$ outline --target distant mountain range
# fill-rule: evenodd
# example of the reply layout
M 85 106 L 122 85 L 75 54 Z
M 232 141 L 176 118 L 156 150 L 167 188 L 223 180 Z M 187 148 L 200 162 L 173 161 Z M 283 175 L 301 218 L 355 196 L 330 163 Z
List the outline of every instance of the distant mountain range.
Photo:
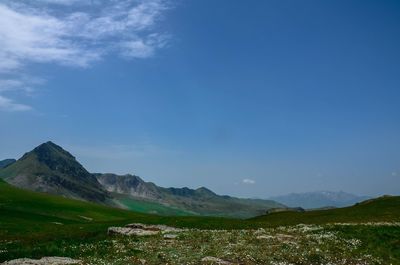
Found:
M 14 159 L 4 159 L 6 160 L 1 160 L 0 163 L 0 169 L 3 168 L 4 168 L 13 163 L 17 161 Z
M 263 214 L 269 209 L 282 207 L 286 206 L 271 200 L 245 199 L 218 195 L 206 188 L 202 187 L 197 189 L 181 188 L 166 188 L 160 187 L 153 183 L 143 181 L 140 177 L 132 175 L 125 175 L 90 173 L 68 152 L 51 141 L 40 145 L 17 160 L 11 160 L 3 161 L 0 171 L 0 178 L 13 185 L 21 188 L 53 194 L 71 198 L 115 206 L 145 212 L 170 214 L 205 215 L 240 217 L 250 217 Z
M 369 199 L 369 197 L 365 196 L 360 196 L 348 193 L 342 191 L 338 192 L 326 191 L 316 191 L 318 192 L 295 193 L 279 196 L 270 197 L 271 200 L 274 200 L 290 207 L 301 207 L 306 209 L 310 209 L 332 207 L 342 207 L 354 205 L 356 203 Z
M 188 213 L 192 213 L 204 215 L 242 217 L 248 217 L 263 214 L 270 208 L 285 207 L 285 206 L 276 202 L 271 200 L 245 199 L 218 195 L 205 187 L 201 187 L 197 189 L 191 189 L 186 187 L 182 188 L 166 188 L 160 187 L 150 182 L 143 181 L 140 177 L 132 175 L 126 175 L 120 176 L 113 174 L 94 174 L 107 191 L 111 192 L 122 204 L 129 205 L 129 199 L 149 201 L 160 203 L 166 206 L 183 210 Z

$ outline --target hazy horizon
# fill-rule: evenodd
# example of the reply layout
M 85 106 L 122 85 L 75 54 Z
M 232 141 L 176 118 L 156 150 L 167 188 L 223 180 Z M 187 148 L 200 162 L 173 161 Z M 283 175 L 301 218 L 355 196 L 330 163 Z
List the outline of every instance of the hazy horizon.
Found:
M 204 186 L 220 194 L 263 198 L 290 193 L 326 190 L 341 191 L 370 196 L 400 193 L 400 15 L 400 3 L 395 1 L 210 1 L 127 0 L 121 1 L 96 0 L 85 2 L 73 0 L 20 1 L 0 0 L 0 159 L 18 158 L 41 143 L 51 140 L 73 154 L 91 172 L 131 173 L 162 186 L 198 188 Z

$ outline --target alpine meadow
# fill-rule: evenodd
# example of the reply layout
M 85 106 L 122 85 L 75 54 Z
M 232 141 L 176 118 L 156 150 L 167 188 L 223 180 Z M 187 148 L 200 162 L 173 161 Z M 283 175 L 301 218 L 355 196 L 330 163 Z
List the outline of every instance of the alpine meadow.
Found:
M 283 0 L 187 0 L 0 0 L 0 265 L 378 265 L 400 265 L 400 2 L 389 0 L 305 1 Z

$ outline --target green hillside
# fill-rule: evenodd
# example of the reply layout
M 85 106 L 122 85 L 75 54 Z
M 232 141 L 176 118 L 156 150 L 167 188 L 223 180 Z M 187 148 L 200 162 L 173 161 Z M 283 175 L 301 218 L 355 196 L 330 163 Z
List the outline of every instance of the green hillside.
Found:
M 107 239 L 107 228 L 111 226 L 120 226 L 134 222 L 139 222 L 153 224 L 165 224 L 180 227 L 207 229 L 243 229 L 263 227 L 275 227 L 283 225 L 294 225 L 300 223 L 312 223 L 319 224 L 339 222 L 400 221 L 400 197 L 386 197 L 362 203 L 356 206 L 340 209 L 300 213 L 277 213 L 246 220 L 193 216 L 160 216 L 133 212 L 47 194 L 28 191 L 16 188 L 0 180 L 0 248 L 7 249 L 6 253 L 0 250 L 0 262 L 20 257 L 65 256 L 76 256 L 77 252 L 65 252 L 65 246 L 77 246 L 81 244 L 96 244 Z M 368 244 L 361 249 L 367 252 L 371 252 L 383 257 L 390 255 L 399 255 L 396 246 L 398 239 L 399 231 L 397 227 L 381 228 L 355 226 L 336 230 L 343 234 L 343 237 L 354 237 L 364 239 Z
M 341 208 L 326 210 L 321 210 L 302 212 L 279 212 L 252 218 L 250 221 L 272 226 L 281 225 L 290 225 L 302 223 L 307 224 L 317 224 L 355 222 L 400 222 L 400 196 L 386 196 L 375 199 L 373 199 L 362 202 L 350 207 Z
M 105 229 L 109 226 L 117 224 L 122 225 L 133 222 L 138 222 L 158 224 L 166 224 L 184 227 L 215 228 L 239 228 L 247 226 L 247 222 L 241 222 L 240 220 L 221 218 L 188 216 L 182 217 L 172 217 L 139 213 L 105 206 L 93 203 L 70 199 L 52 195 L 24 190 L 11 186 L 0 179 L 0 237 L 2 239 L 23 237 L 24 239 L 37 237 L 44 238 L 52 238 L 60 236 L 88 235 L 92 232 L 106 231 Z
M 138 198 L 133 198 L 127 195 L 114 193 L 112 195 L 115 200 L 121 205 L 125 208 L 135 212 L 160 215 L 167 216 L 186 216 L 199 215 L 192 212 L 186 211 L 175 207 L 171 207 L 158 203 Z

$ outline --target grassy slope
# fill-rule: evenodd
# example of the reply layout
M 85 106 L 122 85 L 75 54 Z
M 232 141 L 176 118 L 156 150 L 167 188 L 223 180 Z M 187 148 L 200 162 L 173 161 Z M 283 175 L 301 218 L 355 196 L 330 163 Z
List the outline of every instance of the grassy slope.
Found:
M 321 224 L 337 222 L 379 222 L 386 221 L 391 222 L 395 221 L 400 222 L 400 196 L 394 196 L 392 197 L 383 197 L 376 199 L 363 202 L 354 206 L 336 209 L 312 211 L 300 213 L 301 212 L 285 212 L 273 213 L 251 219 L 251 221 L 257 222 L 266 223 L 272 226 L 277 225 L 291 225 L 300 223 L 311 224 Z
M 246 225 L 239 220 L 207 217 L 174 217 L 162 216 L 138 213 L 81 201 L 69 199 L 42 193 L 33 192 L 13 187 L 6 183 L 0 180 L 0 239 L 17 238 L 21 236 L 42 237 L 56 235 L 62 233 L 83 234 L 87 231 L 92 231 L 98 229 L 104 231 L 108 226 L 116 224 L 122 225 L 131 222 L 138 222 L 167 224 L 185 227 L 214 228 L 212 227 L 221 228 L 226 227 L 239 228 Z M 62 223 L 62 226 L 53 223 L 55 222 Z M 92 221 L 88 221 L 85 217 L 93 219 Z M 75 227 L 83 227 L 78 229 L 78 232 Z
M 128 209 L 137 212 L 141 213 L 154 214 L 166 216 L 190 216 L 196 214 L 173 207 L 169 207 L 159 203 L 148 201 L 141 199 L 136 198 L 132 198 L 128 195 L 113 193 L 112 195 L 117 201 Z
M 185 227 L 208 228 L 241 228 L 265 226 L 291 225 L 301 223 L 320 224 L 334 222 L 355 222 L 378 221 L 400 221 L 400 197 L 386 197 L 363 203 L 350 207 L 337 209 L 305 212 L 306 213 L 290 212 L 274 213 L 247 220 L 242 220 L 211 217 L 189 216 L 160 216 L 140 213 L 108 207 L 92 203 L 68 199 L 62 197 L 28 191 L 13 187 L 0 179 L 0 238 L 7 236 L 16 236 L 30 232 L 36 227 L 42 232 L 54 226 L 59 230 L 65 230 L 68 225 L 88 227 L 98 224 L 105 227 L 111 223 L 119 223 L 138 222 L 167 224 Z M 51 222 L 59 222 L 65 224 L 62 229 Z M 92 218 L 93 222 L 86 220 L 82 216 Z
M 220 218 L 190 216 L 184 217 L 173 217 L 142 214 L 64 198 L 50 195 L 22 190 L 11 186 L 0 180 L 0 248 L 6 244 L 13 244 L 6 248 L 13 250 L 5 253 L 0 252 L 0 261 L 21 257 L 39 257 L 49 255 L 69 255 L 63 252 L 63 246 L 70 244 L 93 242 L 106 238 L 107 227 L 117 225 L 124 225 L 131 222 L 155 223 L 186 227 L 221 229 L 242 228 L 253 228 L 265 226 L 275 226 L 287 224 L 310 223 L 386 221 L 400 221 L 400 197 L 383 198 L 353 207 L 332 210 L 301 213 L 277 213 L 248 220 L 240 220 Z M 396 248 L 399 233 L 398 228 L 387 228 L 389 232 L 381 228 L 355 227 L 343 228 L 344 236 L 348 235 L 366 239 L 369 243 L 364 248 L 366 252 L 373 252 L 380 256 L 388 255 L 398 257 L 400 252 Z M 90 222 L 83 217 L 94 218 Z M 61 225 L 53 222 L 62 223 Z

